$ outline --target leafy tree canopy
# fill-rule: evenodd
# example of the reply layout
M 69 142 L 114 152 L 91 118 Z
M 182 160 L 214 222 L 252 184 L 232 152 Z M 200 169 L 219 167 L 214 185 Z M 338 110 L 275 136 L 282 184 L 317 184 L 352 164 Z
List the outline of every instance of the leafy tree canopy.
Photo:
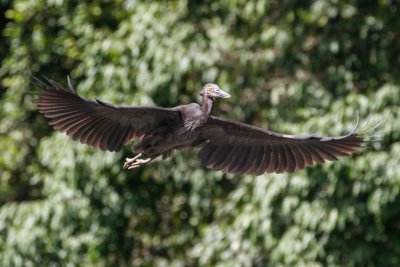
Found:
M 170 266 L 200 265 L 217 266 L 400 266 L 400 108 L 400 34 L 400 8 L 396 1 L 324 0 L 310 1 L 234 0 L 212 1 L 122 1 L 0 0 L 0 62 L 0 266 L 66 265 L 111 266 L 119 265 Z M 267 174 L 259 177 L 226 175 L 201 168 L 194 153 L 179 153 L 170 161 L 157 161 L 143 168 L 128 172 L 121 168 L 122 160 L 131 154 L 129 146 L 121 153 L 102 152 L 74 142 L 64 135 L 52 130 L 32 102 L 35 90 L 30 84 L 31 76 L 44 74 L 65 84 L 68 73 L 76 82 L 78 92 L 83 96 L 120 104 L 172 106 L 199 100 L 198 93 L 203 83 L 214 82 L 232 95 L 231 99 L 218 102 L 215 112 L 220 115 L 277 131 L 292 133 L 320 131 L 330 135 L 342 134 L 353 127 L 357 111 L 362 119 L 371 114 L 371 122 L 384 121 L 378 130 L 383 132 L 382 142 L 372 142 L 361 152 L 351 157 L 291 174 Z

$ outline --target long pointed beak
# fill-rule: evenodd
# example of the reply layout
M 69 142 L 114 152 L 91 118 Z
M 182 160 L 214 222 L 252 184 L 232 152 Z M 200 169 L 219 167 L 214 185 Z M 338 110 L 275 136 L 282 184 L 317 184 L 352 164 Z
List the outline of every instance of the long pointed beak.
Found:
M 218 89 L 214 92 L 217 97 L 222 98 L 227 98 L 231 97 L 231 95 L 220 89 Z

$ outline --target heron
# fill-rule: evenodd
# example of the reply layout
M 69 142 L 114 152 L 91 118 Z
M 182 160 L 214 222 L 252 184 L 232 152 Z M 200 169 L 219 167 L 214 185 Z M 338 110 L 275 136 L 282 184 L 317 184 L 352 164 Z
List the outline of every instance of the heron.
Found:
M 41 79 L 33 77 L 32 83 L 39 88 L 37 108 L 48 120 L 50 125 L 55 129 L 66 134 L 73 139 L 80 142 L 102 150 L 115 151 L 121 150 L 124 145 L 134 142 L 132 149 L 136 156 L 126 159 L 122 168 L 130 170 L 135 169 L 149 163 L 160 156 L 164 159 L 171 157 L 176 151 L 201 147 L 199 154 L 201 165 L 207 168 L 225 173 L 261 175 L 265 173 L 291 173 L 317 163 L 336 160 L 342 156 L 348 156 L 359 149 L 366 142 L 364 136 L 358 133 L 358 114 L 356 126 L 346 135 L 334 137 L 325 137 L 314 134 L 304 135 L 284 134 L 264 129 L 240 122 L 212 116 L 214 101 L 219 98 L 230 98 L 229 94 L 221 89 L 216 84 L 210 83 L 204 85 L 200 92 L 202 99 L 201 103 L 191 103 L 170 108 L 159 107 L 114 105 L 97 99 L 87 99 L 78 95 L 71 80 L 68 75 L 66 88 L 54 80 L 45 77 Z

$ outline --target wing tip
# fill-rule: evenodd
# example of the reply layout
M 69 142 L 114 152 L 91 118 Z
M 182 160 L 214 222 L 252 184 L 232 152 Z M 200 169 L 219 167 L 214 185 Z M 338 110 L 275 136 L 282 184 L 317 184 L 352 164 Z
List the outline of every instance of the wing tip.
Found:
M 47 84 L 37 77 L 36 76 L 32 76 L 32 78 L 30 82 L 32 84 L 36 87 L 40 89 L 43 93 L 43 91 L 48 91 L 49 89 Z
M 45 75 L 41 73 L 42 79 L 38 78 L 38 77 L 33 75 L 30 82 L 36 87 L 40 89 L 43 92 L 60 91 L 69 92 L 73 94 L 76 94 L 75 87 L 74 89 L 73 81 L 68 74 L 67 78 L 68 86 L 67 88 L 66 88 L 57 82 L 49 78 Z
M 371 127 L 369 127 L 371 116 L 369 114 L 368 118 L 362 127 L 360 118 L 358 111 L 356 113 L 356 123 L 352 130 L 348 132 L 348 134 L 342 136 L 334 137 L 325 137 L 321 138 L 321 141 L 325 141 L 336 140 L 345 139 L 353 136 L 361 139 L 362 143 L 369 141 L 369 138 L 375 136 L 375 133 L 376 129 L 381 125 L 383 121 L 378 122 L 377 124 Z M 370 131 L 374 133 L 373 135 L 369 135 Z
M 360 129 L 356 136 L 363 138 L 364 142 L 374 142 L 379 141 L 383 139 L 384 132 L 382 131 L 377 131 L 378 128 L 383 124 L 384 120 L 384 119 L 371 126 L 371 115 L 370 113 L 367 120 L 364 124 Z
M 75 94 L 76 92 L 75 88 L 74 87 L 74 82 L 70 77 L 70 75 L 67 75 L 68 88 L 71 92 Z
M 348 135 L 351 135 L 357 132 L 357 130 L 359 127 L 360 118 L 359 115 L 358 111 L 356 111 L 356 123 L 355 125 Z

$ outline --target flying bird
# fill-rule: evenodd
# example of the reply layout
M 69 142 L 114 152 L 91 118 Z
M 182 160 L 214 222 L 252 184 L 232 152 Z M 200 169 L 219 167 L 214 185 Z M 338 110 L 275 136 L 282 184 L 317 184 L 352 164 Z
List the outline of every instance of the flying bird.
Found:
M 126 169 L 134 169 L 150 162 L 160 156 L 164 159 L 172 156 L 176 150 L 201 147 L 199 155 L 202 166 L 227 173 L 260 175 L 266 173 L 274 173 L 293 172 L 314 164 L 337 160 L 341 156 L 347 156 L 354 152 L 366 142 L 363 136 L 357 132 L 358 118 L 356 127 L 346 135 L 337 137 L 319 137 L 315 135 L 291 135 L 278 133 L 235 121 L 225 119 L 211 115 L 214 102 L 217 98 L 227 98 L 231 96 L 222 90 L 215 84 L 210 83 L 201 88 L 202 104 L 192 103 L 171 108 L 156 107 L 113 105 L 96 99 L 92 100 L 80 97 L 76 92 L 70 78 L 68 77 L 68 88 L 64 87 L 55 81 L 47 78 L 43 80 L 33 78 L 32 83 L 41 90 L 38 99 L 38 109 L 49 121 L 50 125 L 55 129 L 66 134 L 79 142 L 104 150 L 117 151 L 130 142 L 137 141 L 133 148 L 137 155 L 132 158 L 127 158 L 123 166 Z

